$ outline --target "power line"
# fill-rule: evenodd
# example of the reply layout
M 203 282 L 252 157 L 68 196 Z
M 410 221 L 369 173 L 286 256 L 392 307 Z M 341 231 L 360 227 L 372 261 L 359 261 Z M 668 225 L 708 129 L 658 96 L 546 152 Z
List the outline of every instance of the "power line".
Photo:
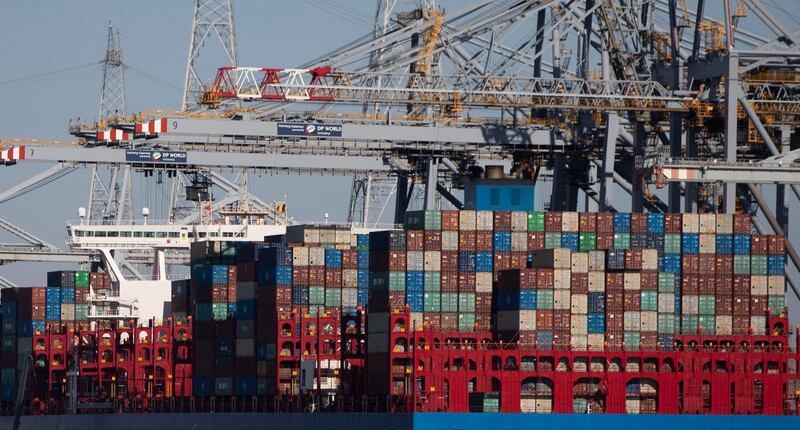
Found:
M 171 82 L 162 79 L 156 76 L 146 72 L 138 69 L 126 64 L 125 67 L 127 69 L 133 71 L 171 88 L 180 90 L 181 88 L 180 86 Z
M 92 62 L 86 64 L 75 66 L 34 75 L 31 75 L 0 82 L 0 86 L 12 85 L 13 84 L 49 77 L 74 71 L 90 67 L 96 66 L 100 63 L 96 62 Z

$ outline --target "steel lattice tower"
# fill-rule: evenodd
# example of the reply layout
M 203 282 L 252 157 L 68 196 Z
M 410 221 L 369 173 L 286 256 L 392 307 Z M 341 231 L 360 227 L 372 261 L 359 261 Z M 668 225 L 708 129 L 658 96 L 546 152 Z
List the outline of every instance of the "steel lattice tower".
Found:
M 99 118 L 125 116 L 124 67 L 118 29 L 115 33 L 109 21 L 108 32 L 107 47 L 104 58 L 101 62 L 103 66 L 103 80 L 100 98 L 100 103 Z
M 205 45 L 206 41 L 216 35 L 220 42 L 226 54 L 231 65 L 237 66 L 237 52 L 232 7 L 232 0 L 196 0 L 193 18 L 193 23 L 186 69 L 185 83 L 182 101 L 182 110 L 196 110 L 199 106 L 198 102 L 203 93 L 203 83 L 196 69 L 196 64 L 201 48 Z

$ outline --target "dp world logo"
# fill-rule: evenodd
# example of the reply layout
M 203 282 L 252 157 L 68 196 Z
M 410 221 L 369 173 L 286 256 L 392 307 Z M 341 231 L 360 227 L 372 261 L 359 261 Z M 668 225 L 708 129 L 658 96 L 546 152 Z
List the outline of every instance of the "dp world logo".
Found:
M 307 135 L 314 135 L 316 132 L 316 125 L 312 125 L 306 125 L 305 130 Z
M 153 152 L 151 157 L 152 157 L 153 160 L 156 161 L 160 160 L 162 158 L 162 154 L 159 152 Z

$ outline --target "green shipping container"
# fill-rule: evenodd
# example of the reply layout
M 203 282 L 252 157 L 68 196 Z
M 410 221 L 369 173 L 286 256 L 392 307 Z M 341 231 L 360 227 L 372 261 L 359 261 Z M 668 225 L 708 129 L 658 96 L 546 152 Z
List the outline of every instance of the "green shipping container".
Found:
M 208 303 L 199 303 L 195 305 L 194 314 L 194 318 L 199 321 L 209 321 L 213 319 L 212 304 Z
M 228 319 L 228 303 L 213 303 L 212 306 L 212 311 L 213 319 L 219 321 Z
M 394 271 L 389 273 L 389 291 L 398 292 L 405 292 L 406 275 L 406 271 Z
M 615 233 L 613 237 L 614 237 L 614 249 L 630 249 L 630 243 L 631 242 L 629 233 Z
M 708 315 L 712 316 L 715 315 L 715 295 L 700 295 L 698 299 L 698 311 L 699 315 Z
M 441 230 L 441 212 L 436 210 L 430 210 L 428 211 L 407 211 L 405 217 L 405 224 L 406 228 L 424 230 Z
M 76 304 L 75 307 L 75 319 L 78 320 L 86 320 L 87 318 L 88 311 L 89 305 L 85 304 Z
M 580 233 L 579 238 L 579 251 L 584 252 L 594 250 L 597 248 L 597 235 L 594 233 Z
M 658 311 L 658 293 L 655 291 L 642 291 L 640 295 L 640 302 L 642 311 Z
M 681 243 L 682 239 L 680 234 L 664 234 L 664 253 L 675 254 L 681 254 Z
M 659 313 L 658 316 L 658 334 L 675 334 L 676 332 L 675 322 L 676 316 L 670 313 Z
M 309 286 L 309 305 L 325 305 L 325 288 L 321 286 Z
M 786 304 L 785 303 L 785 295 L 774 295 L 768 297 L 768 307 L 770 311 L 770 315 L 776 316 L 785 311 Z
M 441 312 L 454 312 L 452 313 L 458 312 L 458 293 L 441 293 Z
M 699 320 L 698 315 L 687 315 L 683 314 L 681 318 L 681 330 L 680 330 L 682 334 L 696 334 L 698 330 Z
M 424 312 L 441 312 L 441 297 L 439 292 L 424 292 Z
M 539 289 L 535 291 L 537 296 L 536 308 L 543 310 L 552 310 L 554 306 L 554 294 L 553 290 L 547 289 Z
M 544 212 L 528 212 L 528 231 L 539 232 L 543 232 L 545 223 L 545 216 Z
M 753 275 L 768 275 L 768 256 L 764 255 L 751 255 L 750 273 Z
M 734 265 L 733 269 L 735 274 L 740 275 L 746 275 L 750 274 L 750 255 L 734 255 L 734 262 L 733 260 Z
M 665 293 L 675 293 L 675 274 L 670 272 L 659 272 L 658 277 L 658 292 Z
M 623 337 L 623 342 L 624 350 L 629 351 L 639 351 L 640 347 L 640 332 L 624 332 Z
M 325 311 L 325 306 L 323 305 L 310 305 L 309 308 L 309 316 L 313 317 L 318 315 L 322 315 Z
M 75 286 L 78 287 L 88 287 L 90 282 L 90 276 L 88 271 L 77 271 L 75 274 Z
M 475 330 L 475 313 L 459 313 L 458 318 L 458 331 L 463 332 L 471 332 Z
M 341 289 L 331 288 L 327 288 L 329 289 L 325 289 L 325 303 L 324 303 L 326 307 L 340 307 L 342 302 L 341 301 Z
M 716 317 L 712 315 L 700 315 L 698 319 L 698 324 L 700 328 L 701 334 L 707 335 L 711 335 L 715 334 L 716 330 Z
M 458 312 L 465 313 L 475 313 L 475 293 L 458 293 Z
M 552 249 L 561 248 L 561 233 L 553 232 L 546 232 L 545 235 L 545 249 Z
M 424 291 L 441 291 L 441 279 L 440 272 L 424 272 Z

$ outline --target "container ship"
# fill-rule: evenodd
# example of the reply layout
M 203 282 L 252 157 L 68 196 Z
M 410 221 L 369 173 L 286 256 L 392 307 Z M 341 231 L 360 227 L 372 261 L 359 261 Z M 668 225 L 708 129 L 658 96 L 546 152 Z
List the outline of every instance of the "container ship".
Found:
M 784 296 L 784 237 L 754 234 L 748 215 L 443 210 L 407 212 L 404 228 L 354 235 L 348 225 L 298 225 L 257 242 L 199 240 L 191 244 L 191 278 L 173 282 L 170 314 L 148 321 L 87 319 L 92 295 L 113 294 L 114 286 L 105 272 L 63 271 L 48 273 L 46 287 L 2 289 L 2 414 L 43 420 L 64 414 L 93 416 L 127 413 L 166 413 L 194 417 L 210 412 L 285 413 L 350 413 L 351 420 L 383 418 L 412 427 L 417 419 L 473 425 L 469 413 L 507 413 L 511 422 L 578 423 L 581 415 L 603 415 L 610 425 L 646 415 L 670 416 L 666 423 L 679 423 L 696 415 L 797 416 L 800 391 L 797 344 L 792 342 Z

